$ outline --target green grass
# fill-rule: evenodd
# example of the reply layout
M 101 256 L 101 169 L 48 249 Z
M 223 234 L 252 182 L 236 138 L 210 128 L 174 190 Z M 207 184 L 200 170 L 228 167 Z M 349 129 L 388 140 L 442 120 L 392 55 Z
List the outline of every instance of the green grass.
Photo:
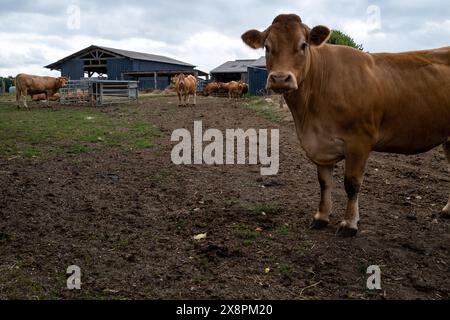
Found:
M 47 158 L 62 155 L 73 155 L 85 153 L 100 149 L 104 147 L 114 147 L 126 150 L 139 150 L 153 147 L 153 139 L 158 132 L 156 127 L 140 118 L 136 115 L 128 117 L 117 117 L 112 114 L 102 113 L 99 109 L 91 108 L 77 108 L 54 111 L 50 109 L 34 107 L 29 110 L 18 110 L 13 103 L 2 97 L 0 101 L 0 157 Z
M 278 204 L 272 203 L 257 203 L 259 204 L 248 205 L 247 208 L 250 212 L 251 214 L 258 215 L 266 214 L 267 215 L 272 215 L 278 213 L 280 209 L 279 208 Z
M 285 225 L 281 226 L 281 227 L 277 229 L 276 233 L 278 236 L 282 236 L 284 237 L 289 235 L 290 234 L 290 230 L 289 226 Z
M 281 264 L 279 268 L 280 273 L 283 277 L 290 278 L 293 276 L 294 269 L 292 268 L 294 267 L 289 264 Z
M 233 235 L 237 238 L 243 240 L 248 240 L 253 241 L 257 239 L 258 237 L 258 233 L 255 231 L 253 231 L 248 227 L 241 224 L 238 224 L 233 227 Z
M 259 116 L 268 120 L 275 123 L 280 123 L 284 119 L 281 113 L 274 104 L 268 103 L 265 98 L 259 97 L 250 97 L 247 105 L 245 106 L 249 109 L 255 112 Z

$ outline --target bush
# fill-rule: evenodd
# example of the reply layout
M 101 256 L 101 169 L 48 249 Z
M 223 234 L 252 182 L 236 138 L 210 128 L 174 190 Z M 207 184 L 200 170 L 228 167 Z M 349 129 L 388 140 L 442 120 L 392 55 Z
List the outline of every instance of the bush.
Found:
M 352 47 L 359 50 L 363 51 L 364 49 L 362 44 L 356 44 L 356 43 L 353 38 L 338 30 L 332 30 L 332 34 L 329 41 L 330 44 L 341 45 Z

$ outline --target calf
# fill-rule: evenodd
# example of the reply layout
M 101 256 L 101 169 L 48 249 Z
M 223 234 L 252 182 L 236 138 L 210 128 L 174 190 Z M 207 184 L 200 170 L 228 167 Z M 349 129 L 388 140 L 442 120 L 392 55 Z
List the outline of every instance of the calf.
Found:
M 39 101 L 48 101 L 46 100 L 48 97 L 49 101 L 59 101 L 60 97 L 59 93 L 57 93 L 52 96 L 46 97 L 46 95 L 44 94 L 38 94 L 32 95 L 32 101 L 38 102 Z

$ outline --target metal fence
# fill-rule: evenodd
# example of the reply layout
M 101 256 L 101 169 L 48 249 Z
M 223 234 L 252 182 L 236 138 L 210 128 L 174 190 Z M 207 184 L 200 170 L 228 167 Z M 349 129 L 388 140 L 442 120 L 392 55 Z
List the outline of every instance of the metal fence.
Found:
M 72 80 L 67 83 L 66 87 L 60 89 L 60 100 L 61 104 L 69 105 L 88 104 L 95 106 L 109 105 L 111 104 L 128 102 L 134 100 L 138 100 L 139 94 L 139 83 L 136 81 L 121 81 L 99 80 L 88 79 L 84 80 Z

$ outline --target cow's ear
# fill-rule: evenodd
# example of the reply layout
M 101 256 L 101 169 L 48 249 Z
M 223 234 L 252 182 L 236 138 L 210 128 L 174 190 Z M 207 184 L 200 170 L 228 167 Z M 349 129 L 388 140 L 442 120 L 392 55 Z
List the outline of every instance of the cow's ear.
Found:
M 324 26 L 316 26 L 310 31 L 309 40 L 310 44 L 315 46 L 319 46 L 326 42 L 327 42 L 331 35 L 331 30 L 328 28 Z
M 259 49 L 264 47 L 265 39 L 266 41 L 266 36 L 267 32 L 261 32 L 257 30 L 250 30 L 243 34 L 241 38 L 248 46 L 254 49 Z

